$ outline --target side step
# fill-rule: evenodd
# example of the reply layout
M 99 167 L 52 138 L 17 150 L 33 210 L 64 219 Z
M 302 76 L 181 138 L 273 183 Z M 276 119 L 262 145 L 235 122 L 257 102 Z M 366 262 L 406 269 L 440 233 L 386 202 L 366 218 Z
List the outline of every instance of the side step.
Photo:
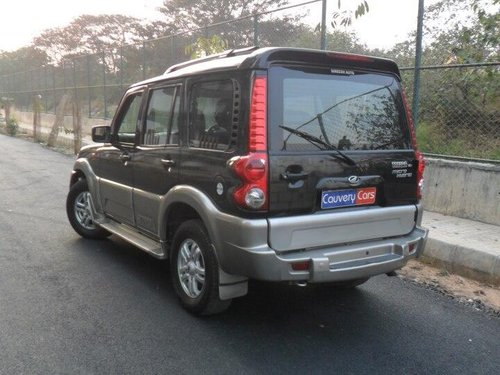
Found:
M 164 259 L 166 255 L 162 248 L 160 243 L 138 232 L 132 228 L 127 225 L 109 221 L 111 222 L 102 223 L 98 224 L 103 228 L 114 234 L 137 247 L 146 252 L 157 258 Z

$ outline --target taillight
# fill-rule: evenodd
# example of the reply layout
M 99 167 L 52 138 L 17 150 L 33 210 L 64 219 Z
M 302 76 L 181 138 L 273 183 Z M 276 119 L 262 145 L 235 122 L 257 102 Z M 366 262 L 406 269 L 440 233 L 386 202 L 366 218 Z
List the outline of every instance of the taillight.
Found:
M 230 160 L 229 165 L 234 171 L 238 177 L 242 180 L 242 184 L 233 191 L 233 200 L 241 207 L 256 210 L 263 210 L 267 209 L 268 203 L 267 195 L 268 191 L 267 184 L 267 178 L 268 162 L 266 153 L 252 153 L 248 155 L 234 158 Z
M 229 166 L 241 180 L 242 184 L 235 189 L 232 194 L 234 200 L 240 207 L 248 209 L 263 211 L 268 208 L 268 167 L 267 144 L 267 82 L 266 77 L 255 77 L 252 88 L 248 133 L 248 155 L 232 158 L 229 162 Z
M 421 200 L 424 184 L 424 176 L 425 162 L 422 154 L 418 150 L 415 129 L 412 116 L 404 90 L 401 90 L 402 94 L 403 102 L 405 108 L 407 120 L 409 126 L 411 139 L 413 148 L 415 152 L 415 158 L 418 164 L 417 167 L 417 182 L 416 193 L 417 199 Z
M 425 161 L 423 155 L 418 151 L 416 151 L 416 159 L 418 163 L 417 172 L 417 199 L 421 199 L 424 187 L 424 177 Z
M 250 107 L 249 128 L 248 147 L 250 152 L 267 151 L 267 81 L 266 77 L 255 77 L 253 84 Z

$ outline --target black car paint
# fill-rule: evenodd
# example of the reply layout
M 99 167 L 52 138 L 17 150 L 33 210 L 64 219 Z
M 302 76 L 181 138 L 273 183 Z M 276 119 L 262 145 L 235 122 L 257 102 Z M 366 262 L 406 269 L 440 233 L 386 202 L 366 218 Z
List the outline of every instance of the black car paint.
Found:
M 273 65 L 285 64 L 312 65 L 340 68 L 360 68 L 385 74 L 389 72 L 399 79 L 399 70 L 391 60 L 349 61 L 332 54 L 320 54 L 307 51 L 277 51 L 263 55 L 256 60 L 247 59 L 239 68 L 215 70 L 173 79 L 154 79 L 131 86 L 130 91 L 145 90 L 142 105 L 142 117 L 134 145 L 130 144 L 113 143 L 83 151 L 81 155 L 93 153 L 88 159 L 98 177 L 119 181 L 116 175 L 125 163 L 120 161 L 119 155 L 129 153 L 132 159 L 126 163 L 132 169 L 131 187 L 161 195 L 178 182 L 196 187 L 209 197 L 221 211 L 247 218 L 298 215 L 320 211 L 320 198 L 322 189 L 338 189 L 341 185 L 321 185 L 325 180 L 350 176 L 375 176 L 377 190 L 376 205 L 385 206 L 417 203 L 416 192 L 416 166 L 414 150 L 356 151 L 343 151 L 356 161 L 356 165 L 350 165 L 332 156 L 335 151 L 324 151 L 301 153 L 286 152 L 282 153 L 269 152 L 269 212 L 252 212 L 238 207 L 233 203 L 231 192 L 241 183 L 228 166 L 228 161 L 234 156 L 247 154 L 249 106 L 252 80 L 255 75 L 266 75 L 269 68 Z M 238 80 L 241 90 L 241 104 L 235 145 L 225 151 L 189 148 L 187 128 L 189 110 L 188 106 L 190 90 L 195 82 L 225 78 Z M 173 83 L 182 85 L 182 97 L 179 146 L 144 149 L 138 146 L 142 129 L 148 89 Z M 402 179 L 395 179 L 390 163 L 395 160 L 407 162 L 409 177 Z M 152 160 L 159 158 L 171 159 L 176 163 L 168 168 Z M 111 134 L 116 134 L 115 124 L 120 115 L 119 107 L 111 126 Z M 170 182 L 165 183 L 166 177 L 156 176 L 161 173 L 169 173 Z M 301 177 L 294 181 L 287 179 L 285 175 Z M 222 184 L 223 192 L 217 189 L 218 184 Z M 149 235 L 154 235 L 152 230 L 144 230 Z M 116 159 L 116 163 L 108 163 L 110 158 Z M 348 209 L 363 209 L 362 206 Z M 272 92 L 273 88 L 269 86 L 268 91 Z

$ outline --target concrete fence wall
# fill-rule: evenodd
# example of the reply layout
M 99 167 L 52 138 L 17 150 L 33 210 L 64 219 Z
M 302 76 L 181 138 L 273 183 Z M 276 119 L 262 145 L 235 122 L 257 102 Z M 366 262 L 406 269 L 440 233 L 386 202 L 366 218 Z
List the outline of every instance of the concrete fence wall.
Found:
M 423 205 L 426 210 L 432 211 L 444 214 L 483 222 L 491 224 L 500 225 L 500 165 L 478 163 L 426 158 L 426 168 L 424 173 L 425 185 Z
M 92 126 L 99 125 L 106 125 L 110 124 L 110 120 L 90 118 L 82 116 L 82 135 L 90 135 Z M 19 123 L 28 124 L 33 124 L 33 112 L 25 112 L 19 111 L 14 108 L 12 111 L 12 115 L 17 119 Z M 41 126 L 44 128 L 51 129 L 55 121 L 55 115 L 51 114 L 41 113 Z M 64 127 L 68 129 L 73 129 L 73 117 L 70 115 L 64 117 Z

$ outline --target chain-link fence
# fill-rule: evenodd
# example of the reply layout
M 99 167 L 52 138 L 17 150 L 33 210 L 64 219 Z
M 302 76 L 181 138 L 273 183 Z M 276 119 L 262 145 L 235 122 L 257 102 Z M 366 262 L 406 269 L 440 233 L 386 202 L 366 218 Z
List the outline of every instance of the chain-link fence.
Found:
M 486 63 L 478 64 L 421 67 L 420 97 L 417 133 L 420 149 L 427 153 L 486 159 L 500 160 L 500 63 Z M 414 69 L 405 67 L 402 71 L 403 81 L 408 93 L 412 92 Z
M 29 62 L 19 64 L 17 72 L 0 72 L 0 96 L 14 103 L 16 115 L 20 117 L 22 122 L 31 123 L 35 106 L 42 110 L 41 123 L 49 129 L 54 124 L 58 105 L 64 96 L 70 95 L 82 114 L 84 135 L 89 134 L 91 126 L 111 118 L 126 87 L 134 82 L 162 74 L 168 66 L 190 59 L 193 52 L 199 52 L 203 40 L 227 49 L 253 45 L 319 48 L 321 41 L 320 29 L 302 22 L 306 18 L 311 18 L 311 14 L 321 14 L 321 0 L 314 0 L 305 3 L 183 32 L 138 44 L 128 45 L 94 54 L 62 60 L 58 63 L 29 69 Z M 445 66 L 423 67 L 421 71 L 421 87 L 418 131 L 419 145 L 423 152 L 481 158 L 500 159 L 499 80 L 499 63 L 462 66 Z M 330 32 L 326 41 L 327 49 L 349 52 L 363 52 L 348 44 L 339 43 Z M 414 68 L 406 68 L 402 70 L 403 81 L 411 100 Z M 73 122 L 74 107 L 67 106 L 61 132 L 70 132 Z

